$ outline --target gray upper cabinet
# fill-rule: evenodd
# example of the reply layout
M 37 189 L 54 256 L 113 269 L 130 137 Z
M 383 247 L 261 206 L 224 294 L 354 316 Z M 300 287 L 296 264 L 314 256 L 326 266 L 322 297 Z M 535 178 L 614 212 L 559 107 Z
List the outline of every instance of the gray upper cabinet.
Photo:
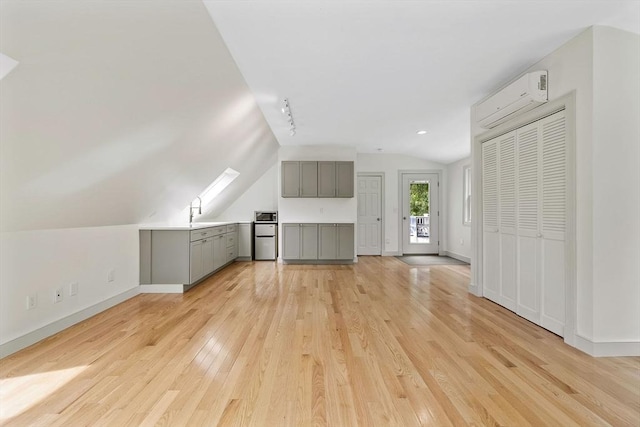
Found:
M 348 161 L 283 161 L 281 165 L 281 197 L 286 198 L 313 198 L 317 197 L 328 198 L 354 198 L 354 162 Z
M 318 162 L 310 161 L 300 161 L 300 197 L 318 197 Z
M 300 162 L 296 161 L 283 161 L 281 165 L 281 197 L 300 197 Z
M 354 162 L 346 161 L 335 161 L 336 179 L 336 197 L 343 198 L 350 198 L 354 197 Z
M 318 197 L 323 198 L 336 198 L 336 162 L 330 161 L 320 161 L 318 164 Z

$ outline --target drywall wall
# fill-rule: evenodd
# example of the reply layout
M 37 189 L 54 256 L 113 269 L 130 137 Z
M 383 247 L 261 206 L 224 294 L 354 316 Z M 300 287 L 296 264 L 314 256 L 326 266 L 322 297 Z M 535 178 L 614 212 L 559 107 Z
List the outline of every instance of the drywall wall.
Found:
M 447 233 L 446 247 L 447 253 L 459 259 L 470 261 L 471 255 L 471 225 L 463 225 L 463 170 L 465 166 L 470 166 L 472 158 L 468 157 L 447 165 L 448 210 Z
M 2 233 L 0 237 L 0 332 L 0 346 L 4 344 L 114 297 L 135 290 L 139 284 L 138 227 L 134 225 L 106 227 L 46 230 Z M 27 298 L 30 294 L 37 297 L 37 307 L 27 311 Z M 54 291 L 62 288 L 63 298 L 62 302 L 54 303 Z M 73 282 L 78 284 L 78 293 L 74 296 L 70 295 L 70 286 Z M 113 271 L 113 281 L 108 281 L 109 271 Z
M 640 341 L 640 71 L 640 35 L 606 27 L 594 27 L 593 140 L 592 184 L 593 246 L 593 327 L 592 338 L 594 342 L 613 341 Z
M 399 220 L 401 216 L 398 174 L 400 170 L 414 170 L 437 171 L 441 173 L 440 199 L 441 215 L 440 227 L 441 253 L 446 250 L 446 231 L 448 214 L 447 209 L 446 166 L 435 162 L 399 154 L 357 154 L 357 173 L 374 172 L 384 172 L 384 197 L 385 203 L 384 210 L 383 255 L 396 255 L 401 253 L 401 237 L 399 233 Z
M 575 92 L 575 146 L 576 258 L 576 294 L 573 303 L 574 319 L 567 319 L 567 325 L 575 325 L 573 330 L 565 330 L 565 341 L 593 355 L 640 355 L 640 334 L 638 286 L 638 163 L 638 68 L 637 35 L 606 27 L 591 27 L 525 71 L 544 69 L 549 71 L 549 99 L 554 100 L 570 93 Z M 472 252 L 473 258 L 471 291 L 482 291 L 474 286 L 480 282 L 478 266 L 481 262 L 478 246 L 474 245 Z M 476 136 L 485 131 L 475 124 L 473 106 L 471 112 L 471 136 Z M 480 165 L 480 147 L 472 143 L 473 166 Z M 481 180 L 479 168 L 474 169 L 474 193 L 478 195 Z M 481 232 L 478 215 L 473 218 L 474 240 L 479 241 L 477 233 Z M 478 213 L 481 208 L 477 199 L 474 205 Z
M 277 189 L 278 179 L 278 166 L 276 161 L 270 169 L 269 169 L 244 193 L 239 197 L 225 210 L 219 215 L 215 217 L 204 215 L 198 220 L 205 221 L 254 221 L 254 211 L 258 210 L 267 211 L 278 210 L 278 193 Z

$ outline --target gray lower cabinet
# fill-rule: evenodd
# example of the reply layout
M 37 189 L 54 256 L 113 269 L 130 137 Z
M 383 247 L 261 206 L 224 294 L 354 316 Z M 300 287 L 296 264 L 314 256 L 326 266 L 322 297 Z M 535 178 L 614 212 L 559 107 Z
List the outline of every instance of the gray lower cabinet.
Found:
M 251 260 L 252 256 L 252 247 L 253 243 L 252 228 L 252 224 L 239 224 L 238 227 L 237 250 L 237 254 L 238 258 L 245 260 Z
M 232 261 L 237 257 L 237 231 L 236 225 L 219 226 L 195 230 L 140 230 L 140 284 L 178 284 L 189 285 L 198 281 Z
M 319 250 L 318 259 L 325 260 L 349 260 L 354 258 L 354 228 L 353 224 L 319 224 Z
M 352 261 L 354 257 L 354 224 L 341 224 L 291 223 L 282 225 L 283 252 L 282 259 L 287 260 L 327 261 L 331 260 Z

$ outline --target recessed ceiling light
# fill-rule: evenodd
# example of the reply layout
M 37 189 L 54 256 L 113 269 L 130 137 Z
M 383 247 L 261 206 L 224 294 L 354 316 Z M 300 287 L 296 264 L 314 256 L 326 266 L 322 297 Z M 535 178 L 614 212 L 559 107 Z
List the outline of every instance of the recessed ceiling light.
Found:
M 425 130 L 418 130 L 416 133 L 419 135 L 423 135 L 427 133 L 427 131 Z

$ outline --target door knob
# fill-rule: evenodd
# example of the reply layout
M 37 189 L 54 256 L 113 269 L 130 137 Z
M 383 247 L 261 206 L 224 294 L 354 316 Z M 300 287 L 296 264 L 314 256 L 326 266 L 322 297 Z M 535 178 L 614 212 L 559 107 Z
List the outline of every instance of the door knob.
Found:
M 380 218 L 377 218 L 377 221 L 380 221 Z
M 403 216 L 403 220 L 406 220 L 408 218 L 404 217 Z

